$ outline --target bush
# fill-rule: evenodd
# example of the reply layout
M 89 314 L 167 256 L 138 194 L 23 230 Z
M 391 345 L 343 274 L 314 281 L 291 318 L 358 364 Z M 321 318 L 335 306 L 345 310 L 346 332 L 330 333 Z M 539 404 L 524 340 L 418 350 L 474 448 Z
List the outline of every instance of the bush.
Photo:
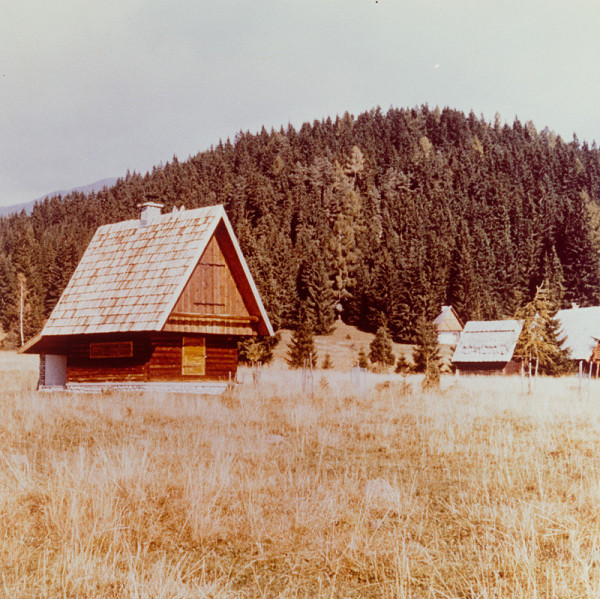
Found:
M 281 338 L 280 332 L 273 336 L 269 336 L 249 337 L 238 343 L 238 356 L 240 363 L 253 365 L 259 362 L 266 364 L 270 363 L 273 359 L 274 351 Z

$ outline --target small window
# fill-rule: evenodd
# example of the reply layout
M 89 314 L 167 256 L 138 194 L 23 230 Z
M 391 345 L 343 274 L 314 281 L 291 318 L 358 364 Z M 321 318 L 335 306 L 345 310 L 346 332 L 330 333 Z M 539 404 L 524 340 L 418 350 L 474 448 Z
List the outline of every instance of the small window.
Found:
M 90 358 L 94 359 L 109 358 L 116 358 L 133 357 L 133 343 L 129 341 L 127 342 L 114 342 L 94 343 L 90 343 Z
M 184 337 L 182 345 L 182 374 L 190 376 L 205 376 L 206 355 L 205 338 L 196 338 Z

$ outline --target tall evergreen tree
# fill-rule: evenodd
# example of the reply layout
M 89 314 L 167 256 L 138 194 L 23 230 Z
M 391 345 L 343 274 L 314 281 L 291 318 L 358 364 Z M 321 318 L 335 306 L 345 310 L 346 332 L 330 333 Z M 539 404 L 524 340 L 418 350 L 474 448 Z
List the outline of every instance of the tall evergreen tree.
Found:
M 286 361 L 290 368 L 294 369 L 301 368 L 307 364 L 313 367 L 317 366 L 318 357 L 314 341 L 312 326 L 304 314 L 302 314 L 301 319 L 297 327 L 293 332 L 288 350 Z
M 416 335 L 416 344 L 413 353 L 413 360 L 416 372 L 423 372 L 425 375 L 423 385 L 426 388 L 439 386 L 440 378 L 440 367 L 441 359 L 437 328 L 434 323 L 423 318 L 421 318 L 418 323 Z
M 535 297 L 517 312 L 516 317 L 523 321 L 523 327 L 516 346 L 514 354 L 531 363 L 537 373 L 538 370 L 543 374 L 558 375 L 567 372 L 570 367 L 568 352 L 562 348 L 563 339 L 559 338 L 560 325 L 554 317 L 556 312 L 555 306 L 548 291 L 544 286 L 540 286 L 536 291 Z
M 312 325 L 315 334 L 325 335 L 330 333 L 336 316 L 335 310 L 336 300 L 331 279 L 325 267 L 322 253 L 313 251 L 301 264 L 298 275 L 298 300 L 303 303 L 306 314 Z

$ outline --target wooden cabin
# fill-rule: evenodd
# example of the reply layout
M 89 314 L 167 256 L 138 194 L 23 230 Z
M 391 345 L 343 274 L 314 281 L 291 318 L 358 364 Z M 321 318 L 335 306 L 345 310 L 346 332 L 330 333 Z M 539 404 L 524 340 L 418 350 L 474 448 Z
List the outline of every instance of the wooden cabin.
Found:
M 162 204 L 148 202 L 142 205 L 141 218 L 102 226 L 96 232 L 62 295 L 40 334 L 22 348 L 22 352 L 40 354 L 40 388 L 57 387 L 84 390 L 110 388 L 159 389 L 205 392 L 221 392 L 237 371 L 237 342 L 244 335 L 273 335 L 273 330 L 224 209 L 218 206 L 161 214 Z
M 470 321 L 466 323 L 455 351 L 452 360 L 458 374 L 518 374 L 521 370 L 521 361 L 514 357 L 514 352 L 522 327 L 523 322 L 516 320 L 503 320 L 499 321 Z
M 455 309 L 451 306 L 442 306 L 440 314 L 434 319 L 433 323 L 436 325 L 438 333 L 438 341 L 440 345 L 456 346 L 460 338 L 460 336 L 464 328 L 464 324 Z

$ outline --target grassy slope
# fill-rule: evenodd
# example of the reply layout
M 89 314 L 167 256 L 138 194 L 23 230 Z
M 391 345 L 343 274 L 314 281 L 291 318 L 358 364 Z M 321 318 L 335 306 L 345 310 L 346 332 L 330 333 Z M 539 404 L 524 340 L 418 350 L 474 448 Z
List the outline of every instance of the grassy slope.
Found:
M 355 327 L 346 324 L 338 320 L 334 326 L 333 332 L 329 335 L 315 337 L 315 344 L 320 365 L 327 352 L 330 354 L 335 370 L 349 371 L 355 363 L 359 351 L 362 347 L 368 355 L 369 345 L 374 337 L 373 334 L 361 331 Z M 292 334 L 291 330 L 281 330 L 282 339 L 276 349 L 273 363 L 275 367 L 286 367 L 285 359 Z M 398 357 L 402 352 L 409 360 L 413 346 L 394 343 L 394 354 Z
M 411 393 L 398 377 L 369 375 L 369 393 L 357 398 L 347 373 L 317 373 L 314 396 L 301 394 L 301 373 L 271 368 L 263 372 L 260 386 L 248 385 L 221 399 L 145 395 L 47 395 L 35 393 L 35 360 L 2 353 L 0 363 L 3 390 L 0 401 L 0 595 L 11 597 L 177 598 L 218 597 L 600 597 L 600 402 L 600 386 L 595 380 L 579 394 L 575 379 L 541 380 L 533 395 L 523 395 L 520 378 L 443 378 L 442 392 L 421 394 L 418 378 L 409 378 Z

